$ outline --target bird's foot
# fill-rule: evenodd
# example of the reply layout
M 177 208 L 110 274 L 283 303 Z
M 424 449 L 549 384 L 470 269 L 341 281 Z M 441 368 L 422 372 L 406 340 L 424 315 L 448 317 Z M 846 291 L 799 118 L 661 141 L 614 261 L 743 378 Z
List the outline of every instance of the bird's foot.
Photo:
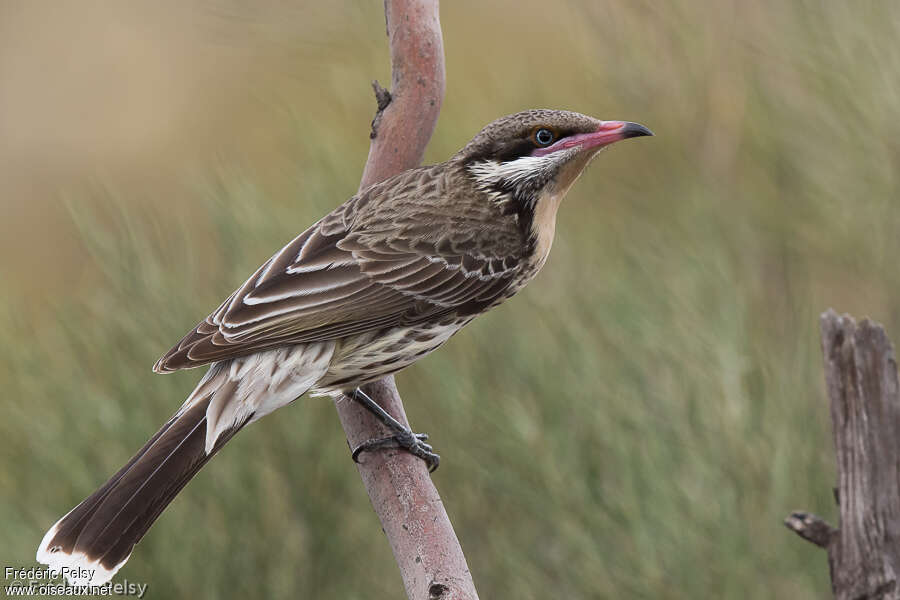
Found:
M 430 472 L 434 472 L 440 464 L 440 456 L 433 451 L 433 447 L 427 443 L 428 435 L 423 433 L 414 433 L 410 430 L 405 428 L 402 432 L 383 438 L 371 439 L 362 443 L 352 450 L 352 457 L 355 462 L 359 462 L 358 458 L 361 452 L 392 448 L 402 448 L 425 462 Z
M 426 442 L 428 435 L 423 433 L 416 433 L 393 417 L 359 388 L 357 388 L 350 397 L 361 404 L 387 426 L 394 434 L 383 438 L 370 439 L 362 443 L 352 450 L 352 457 L 355 462 L 359 462 L 358 457 L 362 452 L 390 448 L 402 448 L 425 462 L 430 472 L 435 471 L 440 464 L 440 456 L 433 451 L 433 447 Z

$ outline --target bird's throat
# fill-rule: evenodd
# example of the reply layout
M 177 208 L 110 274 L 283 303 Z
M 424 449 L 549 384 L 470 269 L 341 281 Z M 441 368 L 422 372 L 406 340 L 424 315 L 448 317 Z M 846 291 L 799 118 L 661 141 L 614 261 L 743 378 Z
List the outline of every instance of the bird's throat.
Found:
M 557 211 L 566 191 L 558 192 L 554 190 L 550 190 L 538 197 L 535 203 L 530 226 L 529 238 L 532 244 L 532 260 L 537 264 L 538 268 L 542 267 L 548 256 L 554 239 Z
M 554 238 L 557 213 L 561 203 L 571 187 L 579 177 L 596 152 L 577 157 L 562 167 L 555 178 L 534 201 L 530 226 L 529 238 L 533 246 L 532 255 L 539 268 L 543 265 L 549 254 Z

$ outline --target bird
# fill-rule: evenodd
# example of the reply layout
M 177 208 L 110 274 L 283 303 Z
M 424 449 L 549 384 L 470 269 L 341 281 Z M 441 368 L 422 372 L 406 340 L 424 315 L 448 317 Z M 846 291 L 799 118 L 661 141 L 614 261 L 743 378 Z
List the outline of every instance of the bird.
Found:
M 353 398 L 375 413 L 395 433 L 390 438 L 369 441 L 353 450 L 353 456 L 387 447 L 405 448 L 435 468 L 439 459 L 424 434 L 416 434 L 392 418 L 359 388 L 404 368 L 440 347 L 466 324 L 520 291 L 544 267 L 554 238 L 557 209 L 570 188 L 599 151 L 620 140 L 654 134 L 643 125 L 625 121 L 606 121 L 565 110 L 531 109 L 493 120 L 446 162 L 414 168 L 366 188 L 330 212 L 278 251 L 153 366 L 157 374 L 204 366 L 208 369 L 181 407 L 117 473 L 51 527 L 41 541 L 35 558 L 64 574 L 72 584 L 102 585 L 112 579 L 158 516 L 205 463 L 242 428 L 305 394 Z

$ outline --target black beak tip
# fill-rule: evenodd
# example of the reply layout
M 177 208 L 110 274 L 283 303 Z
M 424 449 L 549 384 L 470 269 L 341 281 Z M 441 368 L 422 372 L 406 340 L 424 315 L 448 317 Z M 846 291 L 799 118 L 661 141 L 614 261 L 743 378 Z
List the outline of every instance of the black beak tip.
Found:
M 638 123 L 631 122 L 627 122 L 623 131 L 622 130 L 623 139 L 645 136 L 654 136 L 653 132 L 646 127 Z

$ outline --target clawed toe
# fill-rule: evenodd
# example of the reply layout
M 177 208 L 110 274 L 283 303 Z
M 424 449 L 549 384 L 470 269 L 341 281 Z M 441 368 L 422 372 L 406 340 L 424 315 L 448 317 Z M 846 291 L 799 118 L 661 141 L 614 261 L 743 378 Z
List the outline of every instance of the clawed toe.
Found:
M 425 461 L 430 472 L 435 471 L 440 464 L 440 456 L 434 452 L 433 447 L 425 441 L 430 437 L 424 433 L 414 433 L 405 425 L 399 422 L 360 389 L 358 387 L 349 397 L 359 403 L 367 409 L 395 434 L 384 438 L 367 440 L 352 450 L 352 457 L 355 462 L 359 462 L 358 457 L 362 452 L 390 448 L 402 448 Z
M 440 456 L 433 451 L 433 447 L 423 441 L 428 439 L 428 435 L 423 433 L 414 433 L 410 431 L 405 431 L 389 437 L 367 440 L 352 450 L 352 458 L 355 462 L 359 462 L 359 456 L 362 452 L 393 448 L 401 448 L 425 461 L 430 473 L 434 472 L 440 464 Z

